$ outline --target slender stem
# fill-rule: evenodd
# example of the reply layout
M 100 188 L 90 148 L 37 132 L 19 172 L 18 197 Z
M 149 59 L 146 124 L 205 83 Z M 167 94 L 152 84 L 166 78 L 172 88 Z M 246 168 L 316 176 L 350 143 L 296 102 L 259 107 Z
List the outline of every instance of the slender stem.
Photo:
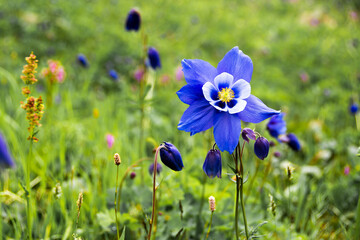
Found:
M 290 180 L 288 180 L 288 188 L 289 198 L 288 202 L 289 206 L 289 225 L 290 223 L 289 232 L 289 239 L 291 240 L 291 208 L 290 210 L 291 206 L 291 201 L 290 196 L 291 198 L 290 184 Z
M 140 127 L 139 148 L 139 158 L 141 158 L 143 154 L 144 130 L 145 109 L 144 102 L 145 98 L 144 93 L 144 85 L 146 85 L 147 72 L 147 68 L 145 63 L 147 55 L 147 38 L 144 32 L 144 28 L 141 28 L 141 41 L 143 50 L 142 63 L 143 68 L 144 72 L 143 75 L 143 79 L 140 79 L 139 86 L 139 94 L 140 114 Z M 142 167 L 141 170 L 141 183 L 144 184 L 144 171 Z
M 246 217 L 244 201 L 243 196 L 243 177 L 241 177 L 240 194 L 240 198 L 241 204 L 243 215 L 244 225 L 245 227 L 246 239 L 249 239 L 249 235 L 247 223 L 247 219 Z
M 242 158 L 244 149 L 245 141 L 244 141 L 240 155 L 240 173 L 241 179 L 240 177 L 241 182 L 240 189 L 240 198 L 242 210 L 243 215 L 243 219 L 245 228 L 246 239 L 248 240 L 249 238 L 249 234 L 248 230 L 247 221 L 245 210 L 245 206 L 243 196 L 244 172 L 243 163 Z
M 116 204 L 117 198 L 117 189 L 118 177 L 119 165 L 117 165 L 116 183 L 115 188 L 115 202 L 114 200 L 115 208 L 115 215 L 116 223 L 117 235 L 116 239 L 120 238 L 119 237 L 119 225 L 117 215 L 117 202 Z
M 148 238 L 146 239 L 150 240 L 151 238 L 151 233 L 153 225 L 155 212 L 156 198 L 156 183 L 157 165 L 157 157 L 160 150 L 160 149 L 164 147 L 164 146 L 160 145 L 156 150 L 155 156 L 154 159 L 154 163 L 153 180 L 153 188 L 152 205 L 152 214 L 150 222 L 149 232 L 148 233 Z
M 214 211 L 211 211 L 211 215 L 210 219 L 209 226 L 206 236 L 206 240 L 208 239 L 211 229 L 213 215 Z
M 238 212 L 239 206 L 239 196 L 240 184 L 240 180 L 238 175 L 236 175 L 236 193 L 235 210 L 235 228 L 236 236 L 236 240 L 239 240 L 240 238 L 238 226 L 238 214 L 239 210 Z
M 27 209 L 27 217 L 28 239 L 31 240 L 32 240 L 32 222 L 31 209 L 30 196 L 31 192 L 30 181 L 30 170 L 32 154 L 33 140 L 31 137 L 30 142 L 30 144 L 27 162 L 26 163 L 26 191 Z M 29 135 L 32 137 L 32 135 L 34 134 Z

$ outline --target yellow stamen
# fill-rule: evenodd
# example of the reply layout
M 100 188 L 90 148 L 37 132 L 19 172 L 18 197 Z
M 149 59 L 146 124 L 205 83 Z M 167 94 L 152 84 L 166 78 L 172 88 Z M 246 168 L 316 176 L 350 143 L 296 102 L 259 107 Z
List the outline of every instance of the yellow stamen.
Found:
M 234 93 L 232 89 L 228 88 L 222 88 L 220 92 L 218 92 L 218 99 L 222 101 L 223 102 L 230 102 L 233 98 L 234 100 Z

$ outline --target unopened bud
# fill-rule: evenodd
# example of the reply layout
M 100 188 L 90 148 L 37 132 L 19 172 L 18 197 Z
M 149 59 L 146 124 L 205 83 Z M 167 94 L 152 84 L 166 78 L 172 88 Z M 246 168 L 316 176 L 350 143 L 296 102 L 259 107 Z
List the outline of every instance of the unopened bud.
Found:
M 214 212 L 216 210 L 215 197 L 211 196 L 209 198 L 209 207 L 212 212 Z
M 119 154 L 117 153 L 115 153 L 114 156 L 114 161 L 115 165 L 120 165 L 121 163 L 121 159 Z

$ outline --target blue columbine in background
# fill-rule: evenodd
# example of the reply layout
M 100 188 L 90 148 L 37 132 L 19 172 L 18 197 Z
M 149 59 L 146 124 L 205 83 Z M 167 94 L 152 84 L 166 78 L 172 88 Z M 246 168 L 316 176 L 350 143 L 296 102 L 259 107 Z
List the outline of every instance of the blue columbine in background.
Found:
M 350 112 L 355 115 L 357 113 L 359 108 L 358 104 L 354 103 L 352 104 L 351 104 L 350 108 Z
M 166 142 L 165 141 L 163 145 L 164 147 L 160 149 L 160 156 L 161 160 L 166 166 L 175 171 L 180 171 L 182 170 L 184 166 L 183 164 L 181 155 L 179 151 L 173 144 Z
M 216 149 L 212 149 L 208 152 L 203 165 L 203 169 L 207 176 L 211 178 L 213 178 L 216 176 L 219 178 L 221 178 L 222 168 L 221 155 L 219 150 Z
M 87 68 L 89 64 L 88 65 L 88 61 L 87 59 L 83 54 L 79 54 L 77 57 L 77 60 L 80 65 L 85 68 Z
M 154 169 L 154 163 L 153 163 L 149 166 L 148 170 L 150 175 L 153 175 Z M 162 170 L 162 165 L 159 163 L 157 163 L 157 170 L 156 168 L 157 174 L 161 174 L 160 173 Z
M 177 94 L 181 101 L 190 105 L 183 115 L 178 125 L 178 129 L 189 132 L 193 135 L 208 129 L 214 127 L 213 133 L 217 145 L 221 151 L 227 151 L 232 154 L 238 143 L 241 131 L 241 121 L 254 123 L 258 123 L 280 112 L 268 107 L 259 99 L 251 94 L 250 82 L 253 70 L 253 65 L 251 59 L 236 47 L 233 47 L 219 63 L 216 69 L 206 61 L 196 59 L 192 60 L 183 59 L 182 64 L 185 79 L 187 84 L 178 91 Z
M 119 80 L 118 79 L 118 75 L 117 72 L 113 69 L 108 72 L 108 73 L 111 78 L 115 81 Z
M 300 151 L 301 147 L 300 143 L 298 139 L 295 134 L 291 133 L 287 134 L 288 141 L 287 142 L 288 146 L 295 151 Z
M 259 159 L 263 160 L 268 156 L 269 150 L 269 143 L 267 139 L 263 137 L 260 137 L 256 139 L 254 146 L 254 151 L 256 155 Z
M 135 9 L 131 9 L 128 14 L 125 24 L 125 29 L 128 31 L 138 31 L 140 28 L 141 23 L 141 19 L 139 11 Z
M 278 140 L 279 135 L 285 134 L 287 130 L 286 123 L 283 119 L 283 118 L 285 114 L 283 113 L 281 113 L 272 117 L 271 117 L 267 125 L 267 129 L 272 137 L 277 138 Z
M 1 168 L 6 167 L 4 168 L 15 167 L 15 164 L 12 158 L 5 139 L 0 133 L 0 164 Z
M 149 63 L 152 69 L 156 70 L 157 68 L 161 68 L 161 64 L 160 57 L 158 52 L 155 48 L 151 47 L 149 47 L 148 52 L 148 57 Z

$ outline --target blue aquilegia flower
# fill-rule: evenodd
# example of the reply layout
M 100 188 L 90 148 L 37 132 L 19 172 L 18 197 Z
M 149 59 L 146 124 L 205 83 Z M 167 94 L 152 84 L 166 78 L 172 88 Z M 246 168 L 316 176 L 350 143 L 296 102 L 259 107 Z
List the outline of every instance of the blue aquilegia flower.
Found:
M 151 47 L 149 47 L 148 52 L 148 57 L 149 65 L 150 65 L 152 69 L 156 70 L 157 68 L 161 68 L 161 63 L 160 56 L 158 52 L 155 48 Z
M 279 136 L 285 134 L 287 130 L 286 123 L 283 119 L 284 115 L 286 114 L 282 113 L 281 113 L 272 117 L 271 117 L 267 125 L 267 129 L 272 137 L 277 138 L 277 140 Z
M 153 163 L 149 166 L 148 170 L 150 175 L 153 175 L 154 169 L 154 163 Z M 162 170 L 162 165 L 159 163 L 157 163 L 157 167 L 156 169 L 158 176 Z
M 0 134 L 0 169 L 4 167 L 7 168 L 11 167 L 9 168 L 15 167 L 15 164 L 12 158 L 6 142 L 5 138 Z
M 110 78 L 111 78 L 115 81 L 119 80 L 118 79 L 118 72 L 117 74 L 116 70 L 112 69 L 108 72 Z
M 298 139 L 295 134 L 291 133 L 290 133 L 288 134 L 287 135 L 288 140 L 287 142 L 288 146 L 293 150 L 296 151 L 300 151 L 301 147 L 301 145 Z
M 178 125 L 178 129 L 188 132 L 192 135 L 214 127 L 213 131 L 216 144 L 221 151 L 233 152 L 238 143 L 241 131 L 241 121 L 254 123 L 258 123 L 280 112 L 268 107 L 259 99 L 251 94 L 250 82 L 253 70 L 253 65 L 251 59 L 236 47 L 233 47 L 219 63 L 217 69 L 207 62 L 197 59 L 191 60 L 183 59 L 182 64 L 185 79 L 187 84 L 178 91 L 177 94 L 181 101 L 190 105 L 183 115 Z
M 263 137 L 258 137 L 255 142 L 254 145 L 254 151 L 256 155 L 259 159 L 264 160 L 268 155 L 269 151 L 269 147 L 270 147 L 269 143 L 267 139 Z
M 138 10 L 134 8 L 129 11 L 125 24 L 125 29 L 128 31 L 138 31 L 140 28 L 141 22 L 141 18 L 140 14 Z
M 219 178 L 221 178 L 222 167 L 221 156 L 220 151 L 216 149 L 211 149 L 207 154 L 205 161 L 203 165 L 203 169 L 207 176 L 211 178 L 213 178 L 216 176 Z
M 163 145 L 164 147 L 160 149 L 160 156 L 161 160 L 166 166 L 175 171 L 181 171 L 184 167 L 181 155 L 179 151 L 172 143 L 164 142 Z
M 77 56 L 77 60 L 80 65 L 85 68 L 87 68 L 89 65 L 87 58 L 84 56 L 86 55 L 80 54 Z

